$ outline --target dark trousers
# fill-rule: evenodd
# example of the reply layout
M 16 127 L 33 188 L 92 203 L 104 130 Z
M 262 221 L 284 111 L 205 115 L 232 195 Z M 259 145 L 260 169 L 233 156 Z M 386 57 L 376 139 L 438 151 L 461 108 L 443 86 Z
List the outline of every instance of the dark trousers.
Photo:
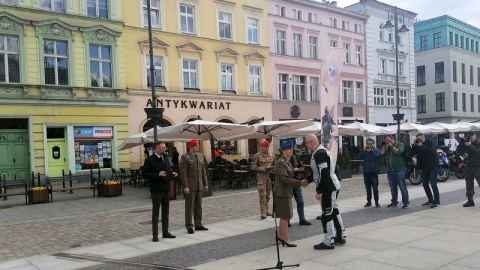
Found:
M 422 181 L 423 183 L 423 187 L 427 196 L 428 200 L 434 204 L 440 204 L 439 192 L 437 184 L 438 168 L 439 167 L 435 167 L 433 168 L 428 170 L 424 169 L 422 169 L 421 174 Z M 433 192 L 433 197 L 432 194 L 432 190 Z M 431 185 L 431 190 L 430 188 Z
M 400 170 L 393 171 L 389 171 L 387 172 L 387 176 L 389 183 L 392 198 L 391 201 L 393 205 L 397 205 L 398 203 L 398 188 L 400 188 L 401 193 L 402 197 L 402 201 L 404 205 L 409 205 L 409 196 L 405 181 L 405 170 L 403 169 L 398 169 Z
M 186 229 L 193 229 L 192 218 L 192 213 L 193 211 L 193 215 L 194 223 L 195 227 L 201 227 L 202 225 L 202 206 L 203 190 L 199 190 L 201 191 L 190 191 L 190 194 L 186 195 L 185 196 L 185 225 Z
M 379 199 L 378 186 L 379 185 L 378 172 L 365 172 L 363 173 L 364 177 L 364 183 L 366 191 L 367 197 L 367 201 L 371 203 L 372 195 L 372 189 L 373 191 L 374 201 L 378 203 Z
M 151 192 L 152 206 L 152 232 L 154 236 L 158 236 L 158 224 L 160 205 L 162 214 L 161 216 L 162 226 L 162 232 L 164 233 L 168 232 L 169 216 L 169 194 L 168 190 L 163 192 Z
M 473 200 L 473 195 L 475 194 L 474 189 L 474 179 L 476 179 L 479 186 L 480 186 L 480 167 L 475 167 L 467 166 L 465 172 L 466 191 L 466 195 L 468 199 L 469 200 Z
M 294 198 L 296 202 L 297 206 L 297 211 L 300 221 L 304 221 L 306 220 L 304 212 L 304 201 L 302 189 L 299 185 L 298 187 L 293 187 L 293 192 Z

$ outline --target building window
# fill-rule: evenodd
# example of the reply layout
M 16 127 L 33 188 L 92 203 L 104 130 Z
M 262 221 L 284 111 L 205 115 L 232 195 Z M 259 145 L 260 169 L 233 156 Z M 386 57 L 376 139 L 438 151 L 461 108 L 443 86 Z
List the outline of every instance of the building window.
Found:
M 198 62 L 194 60 L 183 60 L 183 66 L 182 64 L 183 72 L 183 85 L 184 89 L 193 90 L 199 90 L 198 81 Z
M 292 77 L 292 100 L 301 101 L 306 101 L 306 76 L 302 76 L 294 75 Z
M 308 15 L 308 22 L 311 23 L 317 23 L 317 14 L 309 12 Z
M 439 48 L 441 45 L 441 32 L 437 32 L 436 34 L 435 32 L 433 36 L 434 40 L 434 48 Z
M 478 53 L 479 53 L 479 43 L 477 40 L 475 43 L 475 52 Z
M 387 88 L 386 101 L 386 106 L 391 107 L 392 107 L 396 106 L 395 97 L 396 97 L 395 93 L 395 89 Z
M 453 76 L 452 74 L 453 82 L 455 82 L 456 84 L 457 80 L 457 63 L 458 62 L 454 61 L 452 63 L 452 68 Z M 480 83 L 479 81 L 479 85 L 480 87 Z
M 426 95 L 418 95 L 417 98 L 417 113 L 426 113 Z
M 309 39 L 309 55 L 311 59 L 317 59 L 318 57 L 318 38 L 316 37 L 310 36 Z
M 349 28 L 350 23 L 347 21 L 342 20 L 342 30 L 346 30 L 349 31 L 350 29 L 349 30 L 350 26 Z
M 408 107 L 408 90 L 404 89 L 400 89 L 399 91 L 400 95 L 400 107 Z
M 286 33 L 285 31 L 277 30 L 276 31 L 276 53 L 278 54 L 282 54 L 282 55 L 286 54 L 286 49 L 285 45 L 286 41 L 285 42 Z
M 356 97 L 355 95 L 356 100 L 355 103 L 358 104 L 363 104 L 363 83 L 361 82 L 356 82 L 356 88 L 355 93 L 356 91 Z
M 428 49 L 428 36 L 424 35 L 426 36 L 421 36 L 420 39 L 420 50 L 423 51 Z
M 92 168 L 111 168 L 113 164 L 112 161 L 112 157 L 115 153 L 115 148 L 110 146 L 114 145 L 112 141 L 118 139 L 113 137 L 113 126 L 73 126 L 73 130 L 78 131 L 73 134 L 74 141 L 75 167 L 80 171 L 85 171 Z M 48 130 L 52 128 L 47 128 Z
M 154 56 L 153 58 L 154 70 L 155 68 L 154 75 L 154 79 L 155 87 L 164 87 L 163 72 L 162 67 L 163 69 L 163 58 L 160 56 Z M 151 66 L 150 59 L 150 55 L 146 55 L 145 57 L 146 61 L 146 66 L 147 82 L 147 86 L 151 86 L 151 75 L 150 64 Z
M 286 16 L 285 11 L 285 6 L 277 5 L 275 5 L 275 14 L 279 16 L 285 17 Z
M 45 40 L 44 43 L 44 64 L 45 80 L 45 84 L 54 85 L 68 85 L 68 45 L 67 41 Z
M 222 91 L 234 91 L 234 66 L 231 64 L 223 64 L 222 62 L 221 67 L 221 87 Z
M 301 21 L 302 19 L 302 11 L 297 9 L 292 9 L 293 17 L 295 19 Z
M 470 79 L 469 77 L 470 81 L 470 85 L 472 85 L 473 87 L 474 83 L 474 76 L 473 67 L 474 66 L 470 65 L 470 77 L 469 75 Z
M 226 39 L 231 40 L 232 38 L 232 14 L 227 12 L 220 11 L 218 14 L 219 30 L 219 37 L 222 39 Z
M 435 83 L 443 83 L 444 81 L 444 62 L 437 62 L 439 63 L 435 63 Z
M 181 32 L 185 33 L 194 34 L 195 34 L 195 7 L 190 5 L 180 4 L 180 14 Z
M 250 93 L 261 93 L 261 76 L 260 71 L 261 73 L 260 67 L 249 67 L 249 89 Z
M 467 111 L 466 104 L 466 93 L 462 93 L 462 111 L 466 112 Z
M 474 52 L 474 41 L 472 38 L 471 43 L 471 51 Z
M 463 63 L 461 64 L 462 80 L 462 84 L 466 84 L 466 67 L 465 63 Z
M 380 88 L 376 87 L 374 89 L 374 105 L 380 106 L 384 106 L 385 104 L 384 88 Z
M 436 93 L 436 111 L 445 111 L 445 93 L 443 92 L 439 93 Z
M 454 45 L 453 40 L 453 32 L 450 31 L 449 34 L 449 45 Z
M 303 35 L 294 33 L 293 35 L 294 55 L 296 57 L 302 57 L 302 36 Z
M 355 29 L 355 33 L 362 33 L 362 26 L 359 24 L 355 24 L 354 29 L 355 27 L 354 31 Z
M 19 38 L 14 36 L 0 35 L 0 82 L 9 83 L 20 83 L 20 67 Z
M 247 19 L 248 27 L 247 33 L 248 35 L 248 43 L 258 44 L 259 42 L 259 19 L 249 18 Z
M 329 20 L 331 28 L 332 27 L 337 28 L 337 19 L 335 18 L 330 17 Z
M 399 75 L 401 77 L 405 76 L 404 75 L 404 63 L 402 62 L 398 62 L 399 68 L 398 76 Z
M 147 5 L 147 1 L 150 1 L 151 26 L 154 28 L 160 28 L 160 5 L 159 0 L 143 0 L 143 10 L 144 26 L 147 27 L 148 25 L 148 16 Z
M 310 77 L 310 99 L 312 102 L 316 102 L 319 101 L 318 91 L 319 79 L 318 77 Z
M 112 63 L 111 46 L 99 45 L 89 45 L 90 61 L 91 85 L 93 87 L 112 87 Z
M 388 40 L 389 42 L 393 42 L 393 36 L 391 32 L 388 32 Z
M 459 37 L 457 33 L 455 35 L 455 46 L 459 47 L 458 46 L 459 43 L 458 42 L 459 38 L 457 37 Z
M 387 60 L 382 58 L 380 60 L 380 73 L 382 74 L 386 74 L 387 72 Z
M 480 88 L 480 67 L 477 67 L 477 86 L 479 86 Z
M 108 17 L 108 4 L 107 0 L 88 0 L 87 5 L 87 10 L 88 16 L 93 17 L 101 18 L 103 19 L 107 19 Z
M 279 74 L 278 77 L 278 96 L 279 100 L 286 100 L 288 99 L 288 95 L 287 91 L 288 87 L 288 75 L 286 74 Z
M 471 102 L 470 101 L 471 112 L 474 112 L 474 94 L 470 94 L 470 100 Z
M 380 29 L 379 32 L 379 37 L 382 42 L 384 39 L 384 33 L 383 29 Z
M 453 92 L 453 103 L 454 111 L 458 111 L 458 94 L 457 92 Z
M 60 12 L 65 12 L 64 7 L 64 0 L 42 0 L 41 4 L 41 8 L 45 10 Z
M 334 48 L 338 46 L 338 42 L 335 40 L 330 40 L 330 48 Z
M 355 64 L 358 65 L 363 65 L 362 58 L 362 46 L 360 46 L 356 45 L 355 48 Z
M 352 104 L 354 103 L 353 86 L 353 82 L 351 81 L 343 81 L 342 84 L 342 103 L 348 104 Z
M 467 38 L 465 39 L 466 43 L 465 41 L 466 49 L 467 50 L 469 50 L 469 38 Z
M 424 65 L 422 66 L 417 66 L 417 86 L 421 86 L 425 85 L 425 67 Z
M 348 43 L 343 43 L 343 47 L 346 51 L 346 54 L 344 63 L 346 64 L 350 64 L 350 44 Z
M 460 47 L 463 48 L 464 48 L 464 37 L 462 36 L 460 36 Z

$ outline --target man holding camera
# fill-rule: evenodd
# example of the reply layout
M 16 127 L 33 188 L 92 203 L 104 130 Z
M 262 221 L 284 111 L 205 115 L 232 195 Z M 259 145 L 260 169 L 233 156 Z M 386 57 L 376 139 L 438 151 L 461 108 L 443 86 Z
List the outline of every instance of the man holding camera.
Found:
M 385 163 L 387 167 L 387 177 L 388 179 L 392 197 L 391 202 L 386 208 L 393 208 L 397 207 L 398 201 L 398 188 L 399 186 L 402 195 L 402 199 L 403 205 L 402 209 L 406 209 L 410 208 L 409 200 L 409 196 L 405 181 L 405 164 L 403 159 L 402 154 L 404 150 L 404 144 L 400 142 L 396 141 L 394 135 L 387 135 L 385 139 L 382 143 L 382 147 L 380 151 L 381 155 L 385 158 Z
M 476 206 L 473 199 L 474 191 L 474 179 L 476 179 L 480 187 L 480 142 L 474 132 L 466 132 L 464 138 L 459 139 L 461 142 L 456 150 L 461 153 L 467 152 L 468 158 L 466 164 L 465 176 L 466 186 L 466 194 L 468 201 L 462 206 L 467 207 L 471 207 Z
M 415 142 L 412 149 L 412 154 L 417 154 L 417 160 L 419 168 L 421 168 L 421 176 L 423 184 L 424 189 L 429 201 L 421 205 L 423 206 L 428 206 L 432 208 L 438 208 L 442 206 L 440 206 L 439 191 L 437 186 L 438 164 L 438 158 L 436 152 L 435 145 L 431 139 L 426 139 L 425 135 L 421 133 L 417 134 Z M 433 196 L 431 195 L 433 190 Z
M 375 206 L 380 209 L 378 187 L 379 183 L 378 176 L 379 166 L 380 150 L 374 146 L 376 144 L 372 138 L 368 138 L 366 141 L 366 146 L 364 150 L 359 154 L 357 158 L 363 161 L 363 169 L 364 183 L 367 195 L 367 202 L 363 207 L 369 207 L 373 204 L 371 203 L 372 195 L 372 189 L 375 202 Z

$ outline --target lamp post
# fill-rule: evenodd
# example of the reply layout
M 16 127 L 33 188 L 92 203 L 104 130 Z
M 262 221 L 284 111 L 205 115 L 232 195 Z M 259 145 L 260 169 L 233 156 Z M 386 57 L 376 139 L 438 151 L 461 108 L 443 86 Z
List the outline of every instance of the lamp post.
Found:
M 147 17 L 148 23 L 149 45 L 150 71 L 150 78 L 151 94 L 152 94 L 151 98 L 151 102 L 152 108 L 144 108 L 145 113 L 147 114 L 147 118 L 152 119 L 153 124 L 154 138 L 154 142 L 156 142 L 158 138 L 157 131 L 158 122 L 162 117 L 165 108 L 157 108 L 156 103 L 157 98 L 156 96 L 155 73 L 155 69 L 153 51 L 152 34 L 151 11 L 151 0 L 147 0 Z
M 400 114 L 400 108 L 399 85 L 399 65 L 398 61 L 399 55 L 398 47 L 399 41 L 399 34 L 404 33 L 409 31 L 405 24 L 405 13 L 400 13 L 403 17 L 403 25 L 398 29 L 399 22 L 398 21 L 398 16 L 400 12 L 396 6 L 392 9 L 388 9 L 388 15 L 387 21 L 383 27 L 384 28 L 390 31 L 393 26 L 394 28 L 395 42 L 396 76 L 396 110 L 397 108 L 396 114 L 393 114 L 393 118 L 397 123 L 397 140 L 401 139 L 400 138 L 400 123 L 402 119 L 403 121 L 404 114 Z M 390 20 L 390 12 L 392 12 L 394 16 L 394 25 Z

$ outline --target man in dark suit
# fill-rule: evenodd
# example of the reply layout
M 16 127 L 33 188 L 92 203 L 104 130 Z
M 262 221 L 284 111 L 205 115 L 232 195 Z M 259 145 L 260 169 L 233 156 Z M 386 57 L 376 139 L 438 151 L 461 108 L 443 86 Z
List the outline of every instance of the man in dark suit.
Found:
M 194 234 L 194 231 L 192 221 L 192 210 L 193 212 L 195 230 L 200 231 L 207 230 L 209 229 L 202 225 L 202 204 L 203 192 L 208 190 L 208 184 L 207 175 L 204 156 L 199 152 L 200 148 L 197 140 L 190 140 L 187 144 L 189 151 L 187 154 L 182 155 L 180 162 L 180 174 L 182 182 L 184 194 L 185 194 L 185 226 L 189 234 Z
M 171 171 L 170 165 L 168 161 L 168 157 L 165 155 L 166 149 L 165 143 L 157 141 L 153 144 L 154 154 L 148 157 L 145 161 L 142 170 L 143 177 L 149 180 L 152 203 L 152 224 L 153 242 L 158 242 L 158 228 L 159 210 L 161 205 L 162 216 L 161 217 L 163 238 L 177 238 L 168 231 L 169 213 L 169 198 L 170 182 L 172 177 L 176 177 L 177 173 Z

